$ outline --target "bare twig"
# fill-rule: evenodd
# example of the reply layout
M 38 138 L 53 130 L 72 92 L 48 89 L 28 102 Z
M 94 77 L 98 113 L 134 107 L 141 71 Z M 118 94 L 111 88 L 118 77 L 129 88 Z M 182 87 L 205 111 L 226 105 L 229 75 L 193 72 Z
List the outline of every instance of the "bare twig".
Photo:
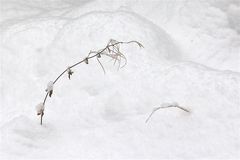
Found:
M 89 60 L 95 57 L 96 57 L 103 71 L 105 75 L 105 70 L 102 64 L 99 59 L 100 58 L 103 56 L 105 56 L 109 57 L 115 61 L 114 63 L 118 62 L 120 68 L 124 67 L 127 63 L 127 60 L 125 56 L 120 51 L 120 44 L 128 44 L 133 43 L 137 44 L 140 48 L 144 46 L 143 45 L 137 41 L 128 41 L 126 42 L 122 41 L 118 41 L 111 39 L 108 43 L 106 47 L 97 51 L 91 51 L 89 52 L 87 57 L 80 61 L 72 65 L 67 68 L 62 72 L 57 77 L 53 82 L 54 85 L 67 71 L 68 75 L 69 80 L 73 72 L 70 70 L 74 67 L 84 62 L 87 64 L 89 63 Z M 49 94 L 51 93 L 47 92 L 44 98 L 43 102 L 43 106 L 45 106 Z M 121 59 L 124 59 L 124 63 L 122 67 L 121 65 Z M 41 117 L 41 126 L 42 124 L 42 119 L 44 114 L 42 112 Z
M 44 113 L 43 115 L 43 111 L 41 114 L 41 118 L 40 123 L 42 126 L 42 120 Z
M 158 110 L 160 109 L 169 108 L 173 107 L 178 108 L 186 112 L 190 113 L 190 111 L 178 105 L 170 105 L 166 106 L 163 106 L 154 108 L 150 115 L 148 117 L 145 122 L 146 123 L 150 120 L 151 116 Z

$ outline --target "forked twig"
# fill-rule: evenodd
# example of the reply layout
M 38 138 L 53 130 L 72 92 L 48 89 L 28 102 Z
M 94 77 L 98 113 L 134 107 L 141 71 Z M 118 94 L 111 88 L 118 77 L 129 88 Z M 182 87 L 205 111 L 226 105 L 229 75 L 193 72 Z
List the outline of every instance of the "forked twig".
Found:
M 173 107 L 178 108 L 186 112 L 190 113 L 190 111 L 185 108 L 182 107 L 178 105 L 172 104 L 170 104 L 170 105 L 158 107 L 154 108 L 151 113 L 148 117 L 145 122 L 146 123 L 150 120 L 151 116 L 158 110 L 160 109 L 169 108 Z

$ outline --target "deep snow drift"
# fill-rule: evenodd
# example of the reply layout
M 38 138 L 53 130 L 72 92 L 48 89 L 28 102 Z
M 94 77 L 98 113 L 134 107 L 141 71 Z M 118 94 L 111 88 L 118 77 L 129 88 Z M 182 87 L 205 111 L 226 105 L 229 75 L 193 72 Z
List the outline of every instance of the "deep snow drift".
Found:
M 115 1 L 110 3 L 106 1 L 51 1 L 45 2 L 36 0 L 8 1 L 2 0 L 1 29 L 1 44 L 0 48 L 1 56 L 1 92 L 0 129 L 1 133 L 0 152 L 1 159 L 149 159 L 159 159 L 170 158 L 175 159 L 194 158 L 215 159 L 219 158 L 240 159 L 240 72 L 240 42 L 238 17 L 240 8 L 238 1 L 190 1 Z M 111 38 L 121 41 L 137 40 L 143 44 L 144 48 L 140 49 L 134 44 L 122 45 L 121 49 L 127 58 L 128 62 L 127 66 L 119 70 L 106 57 L 103 61 L 107 74 L 103 74 L 99 65 L 96 60 L 90 60 L 88 65 L 82 64 L 73 69 L 74 73 L 69 81 L 66 75 L 54 85 L 54 95 L 46 102 L 43 126 L 39 126 L 39 118 L 36 114 L 35 106 L 44 100 L 45 88 L 48 82 L 53 80 L 67 67 L 85 58 L 90 50 L 102 49 Z M 190 114 L 173 108 L 158 110 L 146 124 L 145 121 L 153 108 L 170 102 L 176 102 L 190 110 Z

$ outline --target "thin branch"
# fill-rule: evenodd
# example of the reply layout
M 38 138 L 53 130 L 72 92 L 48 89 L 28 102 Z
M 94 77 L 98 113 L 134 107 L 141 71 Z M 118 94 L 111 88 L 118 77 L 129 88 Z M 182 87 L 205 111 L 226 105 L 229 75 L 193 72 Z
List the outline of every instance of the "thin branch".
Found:
M 43 105 L 45 105 L 45 103 L 47 99 L 49 92 L 47 92 L 44 99 Z
M 43 113 L 42 111 L 41 116 L 40 124 L 42 125 Z
M 69 68 L 65 69 L 54 81 L 53 84 L 55 84 L 58 80 L 68 69 Z
M 190 113 L 190 111 L 180 106 L 176 105 L 168 105 L 170 106 L 165 106 L 154 108 L 153 110 L 146 120 L 145 123 L 147 123 L 151 117 L 157 110 L 162 109 L 169 108 L 173 107 L 178 108 L 186 112 Z
M 115 40 L 111 39 L 106 46 L 106 47 L 97 51 L 91 51 L 89 52 L 87 57 L 80 61 L 70 66 L 62 72 L 61 73 L 53 82 L 54 85 L 66 72 L 67 72 L 74 67 L 82 63 L 87 61 L 87 65 L 89 60 L 95 57 L 97 57 L 97 61 L 98 61 L 100 65 L 103 70 L 103 71 L 105 75 L 105 70 L 102 64 L 98 58 L 100 58 L 102 54 L 103 55 L 104 55 L 111 58 L 119 63 L 119 68 L 121 65 L 121 59 L 122 57 L 125 61 L 124 65 L 121 68 L 125 66 L 127 64 L 127 60 L 125 56 L 120 52 L 120 44 L 128 44 L 133 43 L 137 44 L 140 48 L 144 46 L 140 43 L 136 41 L 119 42 Z M 44 98 L 43 104 L 44 106 L 46 102 L 49 94 L 49 92 L 47 92 Z M 42 123 L 43 113 L 42 115 L 41 113 L 41 125 Z
M 129 41 L 127 42 L 117 42 L 113 44 L 108 44 L 105 48 L 101 49 L 99 49 L 101 50 L 97 52 L 95 51 L 90 51 L 87 58 L 88 58 L 88 60 L 97 56 L 99 55 L 97 54 L 100 54 L 107 55 L 102 53 L 107 49 L 109 49 L 109 47 L 113 47 L 119 44 L 123 44 L 136 43 L 140 48 L 144 46 L 139 42 L 135 41 Z M 58 80 L 67 70 L 66 68 L 54 81 L 53 83 L 55 84 Z M 85 59 L 81 60 L 81 61 L 76 63 L 69 67 L 70 69 L 82 63 L 82 61 L 83 63 Z M 121 53 L 122 58 L 123 56 L 126 61 L 126 57 L 122 54 Z M 95 55 L 91 56 L 89 56 L 93 53 L 97 53 Z M 113 58 L 112 56 L 111 58 Z

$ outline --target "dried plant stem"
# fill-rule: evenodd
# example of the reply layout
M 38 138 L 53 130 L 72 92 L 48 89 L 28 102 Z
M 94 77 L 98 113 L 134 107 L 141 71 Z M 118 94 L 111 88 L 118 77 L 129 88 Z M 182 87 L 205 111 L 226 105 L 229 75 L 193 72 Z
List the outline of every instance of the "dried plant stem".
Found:
M 87 57 L 80 61 L 72 65 L 67 68 L 59 75 L 58 76 L 53 82 L 54 85 L 68 70 L 73 68 L 78 65 L 84 62 L 87 64 L 88 64 L 88 61 L 93 58 L 96 57 L 100 65 L 103 70 L 103 71 L 105 75 L 105 70 L 102 64 L 99 59 L 100 58 L 104 55 L 111 58 L 119 63 L 119 69 L 121 64 L 121 59 L 122 57 L 125 61 L 124 65 L 121 68 L 125 66 L 127 62 L 127 60 L 125 56 L 119 51 L 119 45 L 122 44 L 127 44 L 134 43 L 138 45 L 139 47 L 143 47 L 144 46 L 140 43 L 136 41 L 119 42 L 111 39 L 105 48 L 101 49 L 98 51 L 90 51 Z M 50 92 L 47 92 L 44 98 L 44 99 L 43 103 L 44 107 L 47 100 L 49 93 Z M 42 119 L 44 114 L 42 112 L 41 117 L 41 126 L 42 124 Z
M 41 126 L 42 124 L 43 112 L 41 114 L 41 118 L 40 122 Z
M 174 105 L 171 105 L 167 106 L 154 108 L 150 115 L 148 117 L 145 122 L 146 124 L 150 119 L 151 117 L 157 110 L 162 109 L 169 108 L 173 107 L 178 108 L 186 112 L 190 113 L 190 111 L 182 107 L 177 105 L 178 106 Z

